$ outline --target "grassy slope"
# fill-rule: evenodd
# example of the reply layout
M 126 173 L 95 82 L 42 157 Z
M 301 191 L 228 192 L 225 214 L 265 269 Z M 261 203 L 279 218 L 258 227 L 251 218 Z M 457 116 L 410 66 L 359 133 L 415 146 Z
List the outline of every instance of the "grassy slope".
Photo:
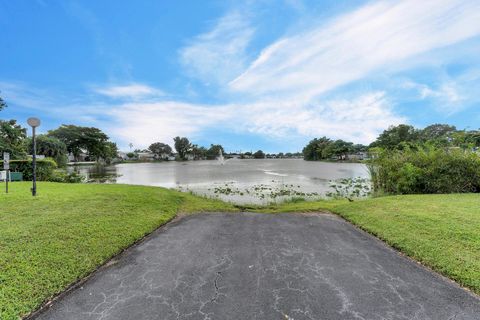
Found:
M 179 210 L 185 213 L 203 211 L 236 210 L 233 206 L 219 201 L 205 199 L 160 188 L 136 186 L 38 183 L 38 195 L 35 199 L 29 195 L 30 183 L 11 183 L 8 196 L 0 189 L 0 319 L 17 319 L 18 315 L 28 314 L 46 300 L 64 289 L 74 281 L 88 274 L 115 254 L 173 218 Z
M 319 211 L 326 210 L 336 213 L 374 235 L 413 258 L 480 294 L 480 194 L 451 194 L 449 195 L 412 195 L 384 197 L 352 202 L 344 201 L 328 201 L 293 203 L 257 209 L 256 211 L 269 212 Z

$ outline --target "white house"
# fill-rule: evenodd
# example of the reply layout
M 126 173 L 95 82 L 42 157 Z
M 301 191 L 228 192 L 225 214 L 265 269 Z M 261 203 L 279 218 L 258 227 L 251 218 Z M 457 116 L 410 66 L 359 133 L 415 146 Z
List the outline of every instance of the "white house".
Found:
M 155 160 L 155 154 L 150 152 L 138 152 L 137 155 L 138 159 L 142 161 L 151 161 Z

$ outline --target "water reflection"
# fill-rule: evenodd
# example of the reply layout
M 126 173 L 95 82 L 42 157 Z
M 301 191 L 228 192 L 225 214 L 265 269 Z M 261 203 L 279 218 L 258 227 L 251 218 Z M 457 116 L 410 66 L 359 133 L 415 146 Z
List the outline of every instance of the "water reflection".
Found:
M 161 163 L 132 163 L 103 167 L 99 166 L 77 167 L 79 173 L 86 175 L 89 180 L 114 183 L 157 186 L 179 189 L 238 203 L 265 203 L 273 201 L 280 201 L 292 196 L 296 193 L 287 193 L 287 189 L 296 190 L 307 198 L 321 197 L 331 190 L 329 181 L 347 178 L 361 177 L 367 179 L 368 173 L 365 165 L 353 163 L 340 163 L 310 162 L 296 159 L 246 160 L 232 159 L 221 165 L 216 161 L 165 162 Z M 269 197 L 259 197 L 253 192 L 246 192 L 260 186 L 271 189 L 267 193 L 278 195 L 273 198 Z M 238 192 L 229 192 L 218 191 L 227 188 L 238 190 Z

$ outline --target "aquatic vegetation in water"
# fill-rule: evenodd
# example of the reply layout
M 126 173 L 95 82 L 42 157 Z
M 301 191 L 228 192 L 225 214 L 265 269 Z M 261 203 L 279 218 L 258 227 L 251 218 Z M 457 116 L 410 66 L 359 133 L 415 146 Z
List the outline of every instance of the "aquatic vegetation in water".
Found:
M 300 185 L 290 184 L 285 184 L 275 180 L 272 181 L 278 184 L 258 184 L 248 187 L 244 187 L 240 186 L 234 181 L 216 184 L 207 189 L 206 196 L 214 198 L 221 198 L 228 201 L 229 198 L 234 201 L 238 200 L 243 197 L 244 200 L 250 200 L 270 203 L 295 201 L 318 200 L 322 198 L 346 198 L 351 199 L 365 197 L 371 195 L 371 184 L 368 179 L 360 178 L 354 178 L 352 179 L 342 179 L 330 181 L 330 188 L 333 190 L 328 192 L 303 191 Z M 192 190 L 187 186 L 178 186 L 176 190 L 197 194 L 202 192 Z
M 372 188 L 371 181 L 367 179 L 358 177 L 356 178 L 347 178 L 336 180 L 330 181 L 330 187 L 334 190 L 326 193 L 326 196 L 332 198 L 349 198 L 347 199 L 360 198 L 370 196 L 372 192 Z
M 300 190 L 300 186 L 296 186 L 292 184 L 286 184 L 272 185 L 260 184 L 245 188 L 236 187 L 234 182 L 231 182 L 212 188 L 207 189 L 217 197 L 224 196 L 247 196 L 263 200 L 267 200 L 286 199 L 295 197 L 298 198 L 307 198 L 318 197 L 322 194 L 315 192 L 304 192 Z

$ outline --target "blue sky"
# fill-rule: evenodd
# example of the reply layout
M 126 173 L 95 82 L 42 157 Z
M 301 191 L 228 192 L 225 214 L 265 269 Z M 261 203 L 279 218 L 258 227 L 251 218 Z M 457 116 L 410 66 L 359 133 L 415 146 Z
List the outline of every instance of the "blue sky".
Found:
M 125 150 L 131 141 L 135 147 L 143 148 L 156 141 L 171 143 L 173 136 L 186 136 L 197 144 L 221 143 L 228 150 L 299 151 L 311 138 L 325 136 L 369 144 L 382 130 L 393 124 L 407 123 L 420 127 L 433 123 L 449 123 L 461 128 L 478 129 L 480 117 L 480 0 L 332 1 L 282 0 L 234 1 L 130 1 L 58 0 L 16 1 L 0 0 L 0 92 L 10 107 L 0 113 L 1 119 L 14 118 L 24 125 L 28 116 L 39 116 L 43 121 L 40 131 L 44 132 L 65 123 L 100 127 Z

